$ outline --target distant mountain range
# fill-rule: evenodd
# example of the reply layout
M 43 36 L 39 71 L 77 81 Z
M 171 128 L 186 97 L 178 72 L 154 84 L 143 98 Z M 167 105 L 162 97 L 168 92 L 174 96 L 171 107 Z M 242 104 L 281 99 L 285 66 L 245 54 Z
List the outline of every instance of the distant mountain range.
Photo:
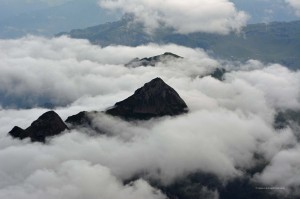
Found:
M 154 34 L 150 35 L 144 32 L 143 25 L 134 23 L 130 17 L 124 17 L 121 20 L 91 27 L 84 29 L 78 29 L 57 34 L 57 36 L 64 35 L 68 35 L 73 38 L 77 38 L 88 39 L 91 43 L 103 46 L 113 45 L 111 44 L 119 45 L 136 46 L 151 43 L 165 44 L 170 43 L 196 48 L 203 48 L 215 57 L 229 60 L 244 61 L 251 59 L 256 59 L 268 63 L 279 63 L 293 69 L 300 69 L 300 21 L 286 22 L 275 22 L 267 24 L 253 24 L 245 27 L 240 34 L 232 33 L 228 35 L 224 35 L 201 33 L 196 33 L 185 35 L 176 33 L 170 28 L 159 28 Z

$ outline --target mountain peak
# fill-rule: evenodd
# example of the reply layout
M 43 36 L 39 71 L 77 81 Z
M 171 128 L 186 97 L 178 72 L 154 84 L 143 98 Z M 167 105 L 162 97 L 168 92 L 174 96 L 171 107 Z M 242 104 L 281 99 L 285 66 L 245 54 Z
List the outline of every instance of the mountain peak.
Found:
M 57 135 L 59 134 L 68 128 L 57 113 L 53 111 L 49 111 L 45 113 L 44 113 L 27 128 L 24 131 L 22 128 L 15 126 L 9 133 L 12 137 L 22 139 L 29 137 L 33 141 L 45 142 L 46 137 Z
M 149 119 L 153 117 L 157 117 L 169 115 L 172 116 L 181 114 L 187 112 L 187 108 L 188 108 L 186 104 L 175 90 L 164 82 L 161 78 L 157 77 L 144 85 L 144 86 L 136 90 L 133 95 L 122 101 L 116 103 L 114 107 L 106 111 L 106 113 L 115 116 L 119 116 L 126 119 Z
M 159 77 L 157 77 L 153 79 L 149 82 L 145 84 L 159 84 L 157 83 L 162 84 L 168 85 Z
M 159 77 L 157 77 L 151 80 L 151 81 L 144 84 L 144 88 L 146 86 L 153 86 L 151 87 L 156 86 L 160 86 L 158 85 L 165 86 L 169 86 Z
M 177 58 L 182 58 L 182 57 L 170 52 L 166 52 L 162 55 L 167 56 L 171 56 Z
M 177 55 L 170 52 L 165 52 L 164 54 L 158 55 L 151 57 L 146 57 L 141 59 L 137 58 L 134 59 L 129 62 L 130 63 L 125 64 L 125 66 L 130 67 L 147 66 L 155 66 L 157 63 L 162 62 L 166 62 L 172 60 L 183 58 L 183 57 Z

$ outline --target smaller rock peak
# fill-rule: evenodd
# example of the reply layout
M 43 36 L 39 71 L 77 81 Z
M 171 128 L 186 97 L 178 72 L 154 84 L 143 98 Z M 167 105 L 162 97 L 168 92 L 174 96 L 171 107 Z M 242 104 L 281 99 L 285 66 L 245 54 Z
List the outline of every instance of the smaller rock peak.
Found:
M 57 113 L 53 111 L 49 111 L 45 113 L 44 113 L 27 128 L 24 130 L 18 127 L 17 126 L 12 129 L 9 133 L 12 137 L 22 139 L 29 137 L 32 141 L 45 142 L 46 137 L 57 135 L 59 134 L 68 128 Z
M 130 67 L 148 66 L 150 66 L 154 67 L 157 63 L 161 62 L 163 63 L 167 62 L 171 60 L 181 59 L 184 57 L 182 57 L 170 52 L 166 52 L 163 54 L 158 55 L 151 57 L 146 57 L 141 59 L 137 58 L 134 59 L 129 62 L 130 63 L 125 64 L 125 66 Z
M 170 52 L 166 52 L 162 55 L 167 56 L 171 56 L 177 58 L 182 58 L 182 57 Z
M 46 119 L 57 118 L 61 118 L 59 116 L 55 111 L 51 110 L 52 111 L 49 111 L 41 115 L 38 119 L 45 120 L 45 119 L 48 120 Z
M 62 120 L 60 117 L 55 111 L 51 110 L 52 111 L 49 111 L 41 115 L 38 119 L 33 122 L 32 122 L 31 126 L 33 127 L 34 126 L 41 126 L 41 125 L 43 126 L 51 124 L 55 124 L 59 126 L 61 126 L 63 121 Z
M 25 130 L 17 126 L 16 126 L 9 132 L 9 136 L 10 134 L 11 136 L 16 138 L 23 139 L 27 137 L 28 137 L 28 136 Z

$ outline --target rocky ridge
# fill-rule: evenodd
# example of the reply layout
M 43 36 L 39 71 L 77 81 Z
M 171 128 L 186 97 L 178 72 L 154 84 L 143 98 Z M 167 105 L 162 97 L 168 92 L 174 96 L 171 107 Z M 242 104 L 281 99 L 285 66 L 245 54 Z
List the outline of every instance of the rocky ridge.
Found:
M 173 116 L 188 112 L 188 108 L 186 104 L 175 90 L 164 82 L 161 78 L 155 78 L 137 90 L 133 95 L 122 101 L 116 103 L 115 106 L 105 111 L 106 114 L 119 117 L 126 120 L 141 120 L 150 119 L 154 117 L 169 116 Z M 58 114 L 53 111 L 48 111 L 42 115 L 27 128 L 25 130 L 17 126 L 14 127 L 8 134 L 13 137 L 21 139 L 30 138 L 32 141 L 45 142 L 47 137 L 55 136 L 70 128 L 85 127 L 93 129 L 92 127 L 92 120 L 89 114 L 97 113 L 97 111 L 88 112 L 86 111 L 79 112 L 78 114 L 68 117 L 65 121 L 68 125 L 65 124 Z M 99 129 L 94 129 L 99 132 Z

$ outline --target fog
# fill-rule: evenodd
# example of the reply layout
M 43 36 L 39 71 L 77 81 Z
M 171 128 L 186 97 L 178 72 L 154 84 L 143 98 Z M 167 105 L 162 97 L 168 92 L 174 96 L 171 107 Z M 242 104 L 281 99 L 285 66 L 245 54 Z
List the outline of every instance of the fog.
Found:
M 164 184 L 170 184 L 179 178 L 196 172 L 213 173 L 223 182 L 245 175 L 245 170 L 256 166 L 257 162 L 254 156 L 258 154 L 270 163 L 262 173 L 257 173 L 252 179 L 268 186 L 283 186 L 286 192 L 297 194 L 296 190 L 300 187 L 299 176 L 299 144 L 292 129 L 275 130 L 273 126 L 274 116 L 278 110 L 299 110 L 300 72 L 290 70 L 278 64 L 264 64 L 253 59 L 245 63 L 233 63 L 215 59 L 202 50 L 173 45 L 165 45 L 161 46 L 153 44 L 135 47 L 115 46 L 104 47 L 91 45 L 88 41 L 63 37 L 48 39 L 31 36 L 16 40 L 0 40 L 1 71 L 0 80 L 1 105 L 0 116 L 0 198 L 160 198 L 166 198 L 163 194 L 149 185 L 146 179 L 155 179 Z M 155 77 L 160 77 L 176 90 L 189 107 L 189 113 L 174 117 L 163 117 L 147 121 L 127 122 L 100 112 L 91 115 L 92 125 L 108 133 L 102 136 L 90 129 L 78 128 L 49 139 L 47 144 L 32 143 L 28 140 L 15 140 L 6 135 L 15 125 L 25 128 L 47 110 L 40 107 L 45 103 L 55 104 L 55 110 L 64 120 L 69 116 L 84 110 L 93 110 L 102 111 L 130 95 L 137 89 Z M 153 67 L 142 67 L 132 68 L 123 66 L 135 57 L 143 58 L 160 54 L 170 52 L 180 55 L 183 59 L 160 63 Z M 227 71 L 223 82 L 209 76 L 217 67 L 224 67 Z M 121 183 L 141 173 L 145 179 L 139 179 L 128 185 Z M 214 198 L 219 195 L 214 191 Z

